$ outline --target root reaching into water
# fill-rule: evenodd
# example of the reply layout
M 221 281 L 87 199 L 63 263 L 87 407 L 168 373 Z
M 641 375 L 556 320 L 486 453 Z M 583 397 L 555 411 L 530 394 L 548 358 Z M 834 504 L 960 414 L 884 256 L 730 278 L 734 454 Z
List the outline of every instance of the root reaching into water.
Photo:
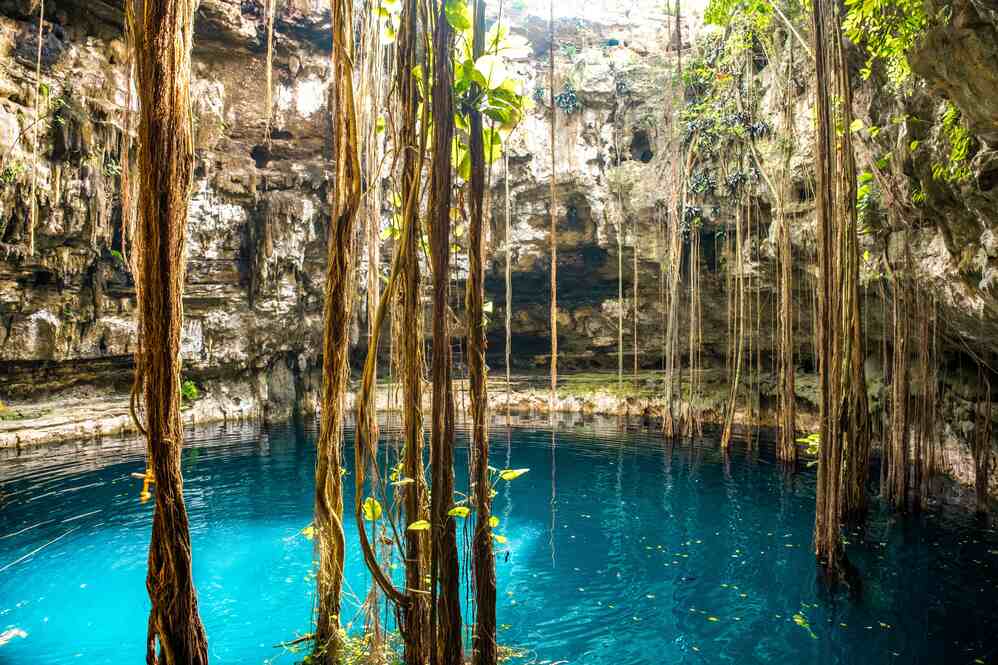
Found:
M 557 231 L 556 227 L 557 213 L 556 178 L 556 124 L 557 108 L 555 90 L 555 55 L 554 0 L 549 1 L 549 92 L 551 112 L 550 117 L 550 159 L 551 163 L 549 216 L 550 220 L 549 242 L 550 262 L 550 319 L 551 339 L 550 384 L 549 410 L 553 415 L 556 395 L 558 371 L 557 270 Z
M 136 246 L 138 273 L 140 351 L 136 357 L 136 376 L 143 389 L 150 468 L 157 482 L 146 584 L 151 603 L 148 627 L 146 662 L 150 665 L 207 665 L 208 657 L 205 632 L 199 616 L 197 596 L 193 582 L 191 545 L 180 462 L 183 434 L 180 410 L 180 343 L 183 315 L 184 259 L 188 198 L 193 175 L 194 153 L 190 107 L 190 78 L 194 4 L 188 0 L 163 0 L 157 3 L 128 2 L 125 9 L 130 32 L 134 38 L 141 108 L 139 166 L 141 182 L 138 210 L 139 231 Z
M 45 9 L 45 0 L 39 0 L 39 8 L 35 78 L 32 133 L 32 174 L 30 196 L 30 207 L 28 227 L 28 256 L 34 256 L 35 250 L 35 235 L 38 219 L 38 197 L 37 192 L 38 172 L 39 135 L 41 87 L 41 62 Z
M 361 184 L 356 106 L 353 83 L 352 5 L 345 0 L 331 0 L 333 35 L 332 65 L 334 86 L 329 97 L 330 114 L 333 119 L 333 145 L 336 157 L 336 173 L 331 188 L 332 221 L 328 231 L 326 282 L 324 296 L 323 372 L 321 421 L 317 447 L 315 503 L 316 547 L 318 554 L 315 657 L 324 664 L 337 663 L 341 653 L 339 616 L 345 552 L 345 536 L 343 530 L 342 445 L 345 391 L 349 375 L 349 331 L 355 287 L 353 264 L 354 228 L 360 204 Z M 268 22 L 271 33 L 275 0 L 270 0 Z

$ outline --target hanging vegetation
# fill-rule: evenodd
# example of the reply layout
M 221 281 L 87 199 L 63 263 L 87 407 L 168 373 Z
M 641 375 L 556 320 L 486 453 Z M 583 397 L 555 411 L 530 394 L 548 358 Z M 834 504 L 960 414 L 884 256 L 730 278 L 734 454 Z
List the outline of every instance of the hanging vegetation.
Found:
M 890 413 L 888 440 L 884 442 L 884 464 L 886 468 L 886 477 L 881 491 L 885 500 L 897 513 L 907 510 L 909 494 L 910 429 L 909 425 L 910 387 L 909 364 L 909 318 L 911 314 L 912 291 L 909 282 L 907 254 L 901 266 L 892 266 L 885 250 L 884 260 L 889 269 L 893 296 L 891 306 L 892 351 Z
M 979 513 L 987 513 L 989 508 L 989 491 L 992 473 L 995 467 L 995 460 L 991 442 L 993 423 L 993 405 L 990 381 L 984 374 L 983 368 L 979 366 L 978 371 L 979 381 L 984 385 L 985 393 L 985 398 L 983 402 L 975 405 L 974 410 L 975 425 L 972 443 L 972 455 L 974 463 L 975 491 L 977 502 L 977 509 Z
M 329 99 L 336 169 L 331 188 L 331 221 L 327 241 L 327 266 L 324 299 L 323 373 L 321 424 L 317 449 L 315 507 L 316 543 L 319 564 L 317 574 L 315 656 L 321 663 L 337 663 L 340 656 L 340 598 L 343 579 L 345 540 L 343 529 L 343 463 L 341 454 L 345 391 L 349 374 L 348 341 L 355 285 L 352 254 L 354 230 L 361 194 L 361 179 L 353 75 L 352 4 L 346 0 L 331 0 L 333 34 L 332 62 L 333 78 Z
M 670 96 L 677 113 L 670 120 L 670 138 L 668 148 L 684 158 L 672 160 L 672 168 L 669 177 L 669 197 L 666 209 L 667 240 L 666 245 L 667 280 L 665 325 L 664 332 L 665 407 L 663 411 L 663 434 L 670 439 L 677 434 L 675 406 L 679 368 L 678 339 L 679 323 L 679 291 L 683 253 L 682 236 L 683 219 L 685 211 L 685 175 L 689 170 L 689 163 L 692 158 L 692 151 L 686 150 L 677 130 L 677 120 L 681 118 L 684 97 L 681 24 L 682 20 L 681 0 L 676 0 L 675 11 L 675 50 L 676 66 L 673 89 Z
M 183 433 L 180 410 L 180 342 L 183 317 L 184 259 L 188 202 L 194 164 L 194 150 L 190 109 L 190 81 L 194 4 L 187 0 L 164 0 L 158 3 L 128 2 L 126 6 L 128 27 L 134 40 L 140 110 L 138 169 L 140 178 L 136 248 L 139 313 L 139 346 L 136 355 L 136 387 L 142 391 L 145 417 L 140 429 L 146 434 L 150 469 L 156 488 L 146 587 L 151 601 L 147 640 L 146 663 L 165 665 L 204 665 L 208 662 L 207 641 L 199 613 L 192 571 L 192 552 L 180 461 Z
M 469 278 L 467 282 L 468 352 L 471 392 L 472 424 L 472 462 L 470 466 L 476 512 L 476 518 L 472 548 L 476 617 L 472 648 L 473 665 L 495 665 L 497 658 L 496 625 L 496 580 L 491 528 L 491 486 L 490 482 L 485 353 L 484 271 L 484 211 L 486 148 L 483 139 L 483 113 L 476 107 L 470 114 L 471 196 L 469 236 Z M 485 54 L 485 0 L 476 0 L 474 13 L 473 56 L 476 62 Z M 481 95 L 478 82 L 472 85 L 473 94 Z
M 978 217 L 939 221 L 950 199 L 990 186 L 984 147 L 969 134 L 973 110 L 935 99 L 930 86 L 912 86 L 893 111 L 931 107 L 932 123 L 908 117 L 893 127 L 864 127 L 887 114 L 854 119 L 847 36 L 868 53 L 864 74 L 908 85 L 907 51 L 927 19 L 913 6 L 912 26 L 883 25 L 881 10 L 896 19 L 901 0 L 769 4 L 762 0 L 710 0 L 704 15 L 714 26 L 686 45 L 680 0 L 657 20 L 672 33 L 668 46 L 556 17 L 554 0 L 540 23 L 521 1 L 512 10 L 532 35 L 547 19 L 547 43 L 532 49 L 503 22 L 506 7 L 483 0 L 328 0 L 329 14 L 266 0 L 248 10 L 266 43 L 240 57 L 266 68 L 265 110 L 253 98 L 254 123 L 241 133 L 207 127 L 245 112 L 246 94 L 226 97 L 234 67 L 199 66 L 200 118 L 191 112 L 191 54 L 197 0 L 128 0 L 124 54 L 118 43 L 94 55 L 117 83 L 134 67 L 139 114 L 135 148 L 130 137 L 131 79 L 123 118 L 118 88 L 109 101 L 85 90 L 62 131 L 40 121 L 49 98 L 42 76 L 43 39 L 64 41 L 38 0 L 38 46 L 16 51 L 24 108 L 15 125 L 32 139 L 31 209 L 20 191 L 0 234 L 16 288 L 38 288 L 47 315 L 3 305 L 9 339 L 28 331 L 45 353 L 113 370 L 123 349 L 137 348 L 131 409 L 148 447 L 142 502 L 155 495 L 146 585 L 150 601 L 146 656 L 151 665 L 206 665 L 208 640 L 200 618 L 181 465 L 184 423 L 227 404 L 217 392 L 217 358 L 251 357 L 242 378 L 266 408 L 303 395 L 316 416 L 313 522 L 301 530 L 314 587 L 309 632 L 294 638 L 308 664 L 496 665 L 505 659 L 496 601 L 508 606 L 519 591 L 497 589 L 497 571 L 537 540 L 534 532 L 507 543 L 494 507 L 535 509 L 542 490 L 551 567 L 563 566 L 571 543 L 586 540 L 570 519 L 628 518 L 627 469 L 664 474 L 654 499 L 662 516 L 701 498 L 691 487 L 714 463 L 726 491 L 769 452 L 756 450 L 757 426 L 776 425 L 776 476 L 778 523 L 793 523 L 816 466 L 813 542 L 771 527 L 779 550 L 811 546 L 826 581 L 853 583 L 842 526 L 859 539 L 869 506 L 872 429 L 879 437 L 880 504 L 897 514 L 932 506 L 945 471 L 975 484 L 977 509 L 987 511 L 995 470 L 990 358 L 987 325 L 965 336 L 968 304 L 988 314 L 994 238 Z M 496 489 L 529 470 L 510 468 L 512 429 L 502 470 L 490 441 L 489 362 L 504 362 L 507 427 L 514 407 L 544 402 L 513 394 L 512 368 L 530 364 L 511 355 L 516 324 L 518 353 L 531 354 L 548 398 L 551 444 L 540 463 L 545 477 L 522 503 Z M 699 440 L 686 447 L 566 457 L 583 468 L 558 489 L 556 408 L 641 413 L 619 429 L 646 429 L 660 407 L 664 436 Z M 120 179 L 121 230 L 67 204 L 65 194 L 39 192 L 45 183 L 105 188 L 112 175 Z M 223 288 L 249 281 L 250 300 L 226 311 L 225 325 L 248 324 L 240 345 L 219 351 L 209 302 Z M 603 368 L 592 397 L 558 400 L 559 374 L 584 363 Z M 618 511 L 580 513 L 566 503 L 576 485 L 604 495 L 615 473 Z M 139 321 L 135 340 L 97 323 L 103 311 L 120 318 L 135 302 Z M 641 537 L 646 555 L 678 573 L 687 554 Z M 657 365 L 660 341 L 665 394 L 649 398 L 641 364 Z M 53 246 L 55 223 L 85 228 L 92 241 Z M 344 581 L 351 537 L 364 563 L 355 595 Z M 734 519 L 681 547 L 742 538 Z M 529 77 L 543 109 L 510 141 L 529 107 L 520 76 Z M 188 229 L 192 242 L 193 318 L 183 320 Z M 219 151 L 235 148 L 248 173 L 229 178 Z M 785 627 L 815 639 L 804 602 Z M 929 166 L 914 157 L 921 140 L 952 163 Z M 704 616 L 712 624 L 749 596 L 739 592 Z M 311 431 L 295 431 L 294 460 L 310 454 Z M 620 528 L 601 556 L 630 555 Z M 505 282 L 505 329 L 489 318 Z M 702 436 L 715 424 L 720 454 L 703 453 Z M 322 283 L 322 343 L 316 348 L 317 286 Z M 44 367 L 19 357 L 2 361 L 27 374 Z M 264 313 L 288 319 L 266 330 L 250 325 Z M 351 357 L 364 357 L 355 395 L 351 395 Z M 378 366 L 382 372 L 388 413 L 378 413 Z M 329 62 L 315 30 L 329 21 Z M 810 11 L 810 48 L 795 28 Z M 798 143 L 814 120 L 814 154 Z M 576 112 L 608 90 L 616 101 Z M 28 563 L 41 550 L 28 547 L 10 565 Z M 353 481 L 352 516 L 344 507 L 347 478 Z M 627 348 L 633 351 L 632 384 L 624 380 Z M 181 348 L 198 360 L 181 374 Z M 965 359 L 974 360 L 978 380 L 963 375 Z M 232 47 L 230 32 L 207 53 Z M 258 159 L 276 146 L 281 160 Z M 745 466 L 729 452 L 744 446 Z M 610 387 L 616 353 L 617 395 Z
M 550 160 L 551 164 L 549 213 L 550 223 L 549 239 L 550 245 L 550 317 L 551 339 L 550 389 L 549 408 L 553 414 L 555 405 L 558 371 L 558 316 L 557 293 L 557 230 L 556 225 L 557 215 L 556 176 L 557 171 L 556 156 L 556 119 L 558 103 L 555 93 L 555 47 L 554 0 L 549 1 L 549 70 L 550 109 Z
M 421 89 L 425 82 L 414 74 L 422 64 L 419 60 L 421 41 L 419 26 L 421 4 L 416 0 L 403 0 L 400 18 L 400 28 L 396 45 L 396 87 L 401 118 L 395 146 L 402 151 L 400 189 L 402 224 L 398 241 L 399 283 L 396 302 L 402 334 L 397 336 L 401 360 L 403 450 L 401 463 L 404 479 L 411 479 L 400 488 L 407 527 L 404 534 L 405 585 L 408 599 L 402 610 L 401 628 L 404 638 L 406 662 L 421 663 L 427 661 L 432 643 L 429 638 L 430 596 L 427 581 L 429 574 L 429 533 L 424 529 L 412 529 L 411 525 L 425 523 L 429 517 L 424 465 L 424 433 L 422 420 L 423 342 L 422 310 L 420 301 L 421 279 L 418 253 L 421 245 L 420 202 L 427 136 L 429 106 L 420 103 Z
M 450 513 L 454 486 L 454 404 L 451 371 L 452 356 L 448 320 L 448 298 L 451 243 L 452 173 L 452 145 L 454 134 L 453 93 L 453 30 L 446 16 L 447 1 L 441 0 L 437 10 L 433 45 L 434 53 L 432 80 L 433 157 L 429 208 L 431 217 L 430 247 L 433 271 L 433 340 L 432 373 L 433 392 L 431 446 L 432 491 L 431 496 L 432 533 L 431 600 L 431 662 L 435 665 L 460 665 L 463 655 L 460 598 L 460 577 L 455 519 Z
M 33 256 L 35 252 L 35 236 L 38 219 L 38 195 L 37 191 L 39 140 L 39 127 L 41 120 L 40 111 L 42 91 L 41 84 L 41 62 L 45 9 L 45 0 L 39 0 L 39 7 L 36 60 L 32 132 L 32 172 L 28 229 L 28 255 Z
M 843 49 L 840 17 L 834 7 L 822 0 L 816 0 L 812 8 L 812 24 L 817 94 L 816 171 L 816 196 L 819 277 L 817 326 L 820 387 L 820 446 L 816 503 L 815 550 L 818 559 L 832 579 L 840 579 L 847 569 L 840 531 L 844 505 L 842 486 L 864 488 L 869 456 L 869 432 L 866 387 L 863 363 L 858 291 L 859 258 L 856 213 L 856 175 L 850 131 L 837 132 L 835 127 L 852 127 L 851 88 Z M 852 504 L 847 510 L 853 514 L 863 508 Z
M 788 37 L 786 47 L 788 58 L 786 79 L 782 87 L 784 145 L 779 183 L 774 189 L 778 230 L 778 298 L 777 333 L 778 434 L 777 455 L 780 460 L 791 466 L 797 463 L 796 428 L 796 368 L 794 343 L 793 280 L 793 264 L 794 258 L 791 238 L 790 219 L 787 212 L 788 199 L 791 191 L 790 164 L 795 146 L 793 89 L 794 61 L 794 42 Z

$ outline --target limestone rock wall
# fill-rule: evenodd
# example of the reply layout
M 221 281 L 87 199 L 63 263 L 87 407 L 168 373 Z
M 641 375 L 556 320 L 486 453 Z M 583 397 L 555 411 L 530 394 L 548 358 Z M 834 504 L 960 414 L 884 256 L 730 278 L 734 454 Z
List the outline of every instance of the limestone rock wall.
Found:
M 559 335 L 563 369 L 616 367 L 618 312 L 624 311 L 626 367 L 632 366 L 636 309 L 641 367 L 659 367 L 663 321 L 661 272 L 664 243 L 661 208 L 669 188 L 676 47 L 687 59 L 702 27 L 695 12 L 679 25 L 653 0 L 628 3 L 594 0 L 582 17 L 558 15 L 556 27 L 557 92 L 574 89 L 579 105 L 572 113 L 548 108 L 548 19 L 512 3 L 505 16 L 533 45 L 533 54 L 514 64 L 539 102 L 510 140 L 508 177 L 501 161 L 492 166 L 490 258 L 486 287 L 495 306 L 490 325 L 490 364 L 497 368 L 503 355 L 506 180 L 510 187 L 514 361 L 521 370 L 547 367 L 549 295 L 548 185 L 553 176 L 558 194 Z M 320 0 L 289 0 L 281 4 L 277 25 L 273 132 L 266 138 L 264 23 L 262 0 L 201 0 L 196 19 L 194 90 L 198 163 L 189 216 L 184 373 L 212 398 L 210 418 L 231 415 L 286 416 L 297 405 L 311 410 L 318 385 L 329 163 L 325 83 L 328 75 L 328 9 Z M 26 252 L 31 180 L 36 26 L 30 0 L 0 0 L 0 400 L 17 405 L 57 393 L 86 398 L 129 389 L 134 344 L 135 289 L 127 265 L 131 251 L 121 220 L 122 149 L 131 144 L 121 0 L 50 0 L 43 40 L 43 100 L 38 146 L 40 215 L 34 256 Z M 912 245 L 920 270 L 941 305 L 943 362 L 959 365 L 971 352 L 990 359 L 998 350 L 998 303 L 992 291 L 998 272 L 998 173 L 994 68 L 987 65 L 996 47 L 995 11 L 979 0 L 953 0 L 951 23 L 933 30 L 912 56 L 912 66 L 928 83 L 903 100 L 877 81 L 857 82 L 856 109 L 865 123 L 897 127 L 860 147 L 861 164 L 894 143 L 918 147 L 890 168 L 919 185 L 927 197 Z M 732 227 L 729 213 L 719 203 L 706 206 L 702 289 L 707 369 L 722 368 L 727 339 L 725 270 L 734 263 L 715 238 Z M 762 309 L 751 343 L 766 356 L 773 340 L 773 201 L 761 184 L 753 190 L 760 214 L 750 236 L 749 289 Z M 792 158 L 794 241 L 798 251 L 807 253 L 813 225 L 810 74 L 801 62 L 794 95 L 798 147 Z M 930 166 L 947 150 L 938 125 L 947 99 L 961 109 L 976 136 L 971 180 L 956 186 L 933 179 Z M 796 274 L 800 348 L 810 338 L 809 274 Z M 759 68 L 755 81 L 776 124 L 775 62 Z M 869 343 L 875 349 L 883 337 L 882 305 L 871 288 Z M 766 166 L 778 157 L 774 139 L 761 138 L 758 147 Z M 551 169 L 550 113 L 556 113 L 555 164 Z M 363 351 L 362 319 L 353 338 Z M 636 289 L 632 277 L 636 251 L 640 279 Z M 618 296 L 618 268 L 623 272 L 623 300 Z
M 282 4 L 275 58 L 275 105 L 271 146 L 266 141 L 264 26 L 261 2 L 204 0 L 198 9 L 192 93 L 196 120 L 197 165 L 188 226 L 188 269 L 183 347 L 185 377 L 207 385 L 214 381 L 238 383 L 253 410 L 280 417 L 315 388 L 307 379 L 317 361 L 326 230 L 326 98 L 328 12 L 321 3 L 296 0 Z M 49 2 L 43 40 L 41 117 L 37 147 L 39 220 L 34 255 L 27 252 L 27 222 L 30 203 L 37 19 L 28 2 L 0 2 L 0 147 L 3 188 L 0 197 L 0 387 L 0 399 L 16 402 L 66 388 L 126 389 L 135 345 L 135 291 L 128 265 L 131 250 L 121 214 L 123 147 L 134 144 L 135 100 L 129 121 L 128 73 L 121 31 L 121 3 L 84 0 Z

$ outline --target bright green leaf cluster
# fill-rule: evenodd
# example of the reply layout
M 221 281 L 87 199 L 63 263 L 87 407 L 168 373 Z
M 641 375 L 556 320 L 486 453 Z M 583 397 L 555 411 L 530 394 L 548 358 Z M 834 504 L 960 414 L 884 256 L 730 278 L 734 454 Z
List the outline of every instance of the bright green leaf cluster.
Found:
M 911 70 L 906 55 L 928 27 L 929 19 L 922 0 L 846 0 L 847 11 L 843 26 L 846 36 L 854 43 L 866 48 L 867 60 L 861 72 L 863 78 L 869 78 L 876 62 L 883 62 L 889 82 L 899 87 L 911 78 Z
M 502 157 L 504 147 L 503 138 L 519 124 L 532 102 L 524 93 L 523 81 L 512 69 L 511 62 L 525 58 L 532 52 L 525 37 L 511 34 L 506 24 L 497 23 L 485 34 L 485 53 L 476 59 L 473 52 L 472 11 L 467 0 L 448 0 L 446 11 L 448 21 L 458 34 L 455 56 L 454 81 L 454 96 L 457 106 L 455 117 L 456 130 L 453 147 L 453 160 L 461 177 L 469 181 L 471 173 L 470 143 L 471 125 L 471 113 L 476 110 L 482 113 L 486 121 L 483 131 L 486 164 L 491 164 Z

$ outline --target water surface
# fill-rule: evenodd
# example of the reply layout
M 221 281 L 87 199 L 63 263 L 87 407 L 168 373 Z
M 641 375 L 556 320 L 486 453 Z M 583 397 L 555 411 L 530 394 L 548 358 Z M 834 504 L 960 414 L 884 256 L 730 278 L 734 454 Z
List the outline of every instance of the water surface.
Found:
M 552 431 L 523 428 L 493 430 L 493 466 L 531 469 L 525 476 L 499 488 L 494 508 L 508 543 L 497 546 L 500 641 L 525 649 L 524 662 L 612 665 L 631 663 L 998 663 L 998 535 L 955 509 L 897 522 L 878 512 L 864 534 L 849 534 L 848 552 L 866 580 L 861 599 L 828 595 L 816 578 L 811 545 L 814 496 L 814 474 L 806 469 L 789 478 L 778 470 L 766 445 L 758 454 L 739 447 L 725 460 L 713 440 L 667 446 L 657 435 L 587 427 Z M 139 485 L 129 474 L 142 468 L 142 445 L 112 441 L 32 450 L 0 459 L 0 631 L 16 629 L 27 634 L 0 647 L 0 663 L 134 663 L 143 661 L 148 604 L 144 583 L 152 504 L 138 501 Z M 185 495 L 191 519 L 195 575 L 213 663 L 295 662 L 273 645 L 310 630 L 313 546 L 300 533 L 311 520 L 315 430 L 290 427 L 266 429 L 218 428 L 193 436 L 183 456 Z M 362 625 L 358 606 L 370 583 L 359 556 L 354 523 L 349 520 L 345 620 Z M 458 489 L 467 491 L 465 440 L 458 452 Z

